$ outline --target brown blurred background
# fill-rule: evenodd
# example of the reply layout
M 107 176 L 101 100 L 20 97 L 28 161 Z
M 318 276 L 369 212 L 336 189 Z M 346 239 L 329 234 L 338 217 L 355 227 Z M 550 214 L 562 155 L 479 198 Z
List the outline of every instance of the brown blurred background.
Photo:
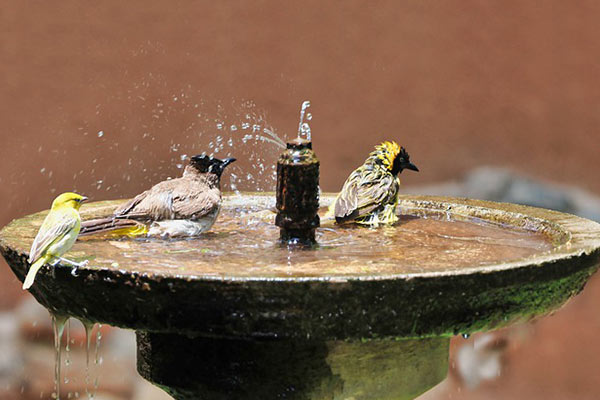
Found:
M 374 144 L 384 139 L 395 139 L 405 146 L 422 172 L 402 175 L 406 193 L 413 185 L 456 179 L 477 165 L 506 166 L 542 180 L 569 183 L 599 194 L 600 94 L 600 2 L 523 1 L 435 1 L 327 2 L 316 1 L 126 2 L 22 2 L 8 0 L 0 12 L 0 197 L 5 205 L 0 211 L 0 227 L 17 217 L 48 207 L 57 193 L 75 189 L 95 200 L 132 196 L 153 183 L 181 173 L 177 166 L 183 156 L 213 150 L 217 136 L 236 143 L 215 153 L 222 156 L 229 152 L 241 159 L 226 184 L 242 190 L 269 189 L 274 182 L 256 164 L 273 165 L 279 149 L 266 143 L 243 143 L 243 124 L 272 129 L 282 138 L 295 136 L 301 102 L 310 99 L 314 148 L 321 160 L 322 189 L 336 191 L 350 171 L 362 162 Z M 600 397 L 600 346 L 597 342 L 600 325 L 596 304 L 600 298 L 600 283 L 596 277 L 580 297 L 555 316 L 540 322 L 519 349 L 510 351 L 510 372 L 470 393 L 449 386 L 437 390 L 435 398 L 501 398 L 590 399 Z M 0 308 L 10 311 L 30 295 L 22 293 L 19 284 L 2 259 L 0 266 Z

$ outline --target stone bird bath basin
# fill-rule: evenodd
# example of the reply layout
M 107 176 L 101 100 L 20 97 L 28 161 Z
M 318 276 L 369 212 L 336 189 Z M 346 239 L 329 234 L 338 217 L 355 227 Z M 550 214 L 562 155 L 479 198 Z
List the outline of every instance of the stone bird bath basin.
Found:
M 179 399 L 411 399 L 439 383 L 446 375 L 449 338 L 453 335 L 493 329 L 549 313 L 579 292 L 598 267 L 600 252 L 600 224 L 574 216 L 537 208 L 465 199 L 419 196 L 400 196 L 401 220 L 394 228 L 341 228 L 323 221 L 317 232 L 318 249 L 292 251 L 277 245 L 278 229 L 273 225 L 275 200 L 272 194 L 225 195 L 222 214 L 212 232 L 193 240 L 82 238 L 66 256 L 77 260 L 90 259 L 89 265 L 75 271 L 69 266 L 43 267 L 30 293 L 51 312 L 136 330 L 138 343 L 138 372 Z M 0 250 L 19 280 L 25 279 L 28 250 L 46 212 L 42 212 L 12 222 L 0 231 Z M 81 210 L 84 218 L 109 214 L 119 201 L 85 204 Z M 330 204 L 334 196 L 322 195 L 321 206 Z

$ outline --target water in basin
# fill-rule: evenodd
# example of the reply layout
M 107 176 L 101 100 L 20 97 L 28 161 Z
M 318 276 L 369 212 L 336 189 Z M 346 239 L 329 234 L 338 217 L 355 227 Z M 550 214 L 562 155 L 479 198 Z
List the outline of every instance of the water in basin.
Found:
M 317 231 L 318 248 L 304 251 L 291 251 L 278 244 L 279 230 L 273 223 L 274 213 L 257 206 L 224 207 L 212 231 L 198 238 L 164 240 L 156 238 L 137 239 L 88 237 L 79 241 L 73 249 L 95 257 L 93 265 L 111 265 L 120 269 L 182 276 L 223 277 L 310 277 L 379 276 L 428 272 L 449 271 L 520 259 L 551 250 L 553 245 L 546 236 L 540 233 L 474 219 L 455 219 L 444 214 L 432 214 L 422 218 L 405 213 L 396 226 L 371 229 L 352 225 L 340 226 L 325 222 Z

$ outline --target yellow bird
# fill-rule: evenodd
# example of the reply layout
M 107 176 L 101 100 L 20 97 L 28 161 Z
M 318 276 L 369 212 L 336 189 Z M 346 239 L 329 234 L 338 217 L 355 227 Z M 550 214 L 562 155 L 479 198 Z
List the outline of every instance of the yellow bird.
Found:
M 398 219 L 396 212 L 400 183 L 398 176 L 404 169 L 418 171 L 417 167 L 410 162 L 409 156 L 405 149 L 394 142 L 386 141 L 375 147 L 363 164 L 352 172 L 345 182 L 340 192 L 330 210 L 334 212 L 336 223 L 352 222 L 365 225 L 376 226 L 380 224 L 394 224 Z
M 23 289 L 25 290 L 31 287 L 38 271 L 43 265 L 49 262 L 53 262 L 52 266 L 55 266 L 58 262 L 62 261 L 78 267 L 86 265 L 87 261 L 82 263 L 78 263 L 62 258 L 62 255 L 68 251 L 73 245 L 79 233 L 81 226 L 81 219 L 78 211 L 81 205 L 88 198 L 75 193 L 69 192 L 60 195 L 53 201 L 51 209 L 41 226 L 35 238 L 31 248 L 28 261 L 31 265 L 23 284 Z

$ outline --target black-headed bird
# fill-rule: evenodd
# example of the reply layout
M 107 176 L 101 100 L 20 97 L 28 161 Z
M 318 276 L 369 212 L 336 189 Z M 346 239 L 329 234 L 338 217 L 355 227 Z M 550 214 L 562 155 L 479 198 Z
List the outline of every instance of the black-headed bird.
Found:
M 204 155 L 191 156 L 189 164 L 185 167 L 182 177 L 160 182 L 137 196 L 125 204 L 116 209 L 112 216 L 83 222 L 81 234 L 86 235 L 103 232 L 116 231 L 120 234 L 130 236 L 137 236 L 142 235 L 175 237 L 180 236 L 196 236 L 212 227 L 220 211 L 221 201 L 220 179 L 225 167 L 235 161 L 235 157 L 222 160 Z
M 375 147 L 363 164 L 352 172 L 345 182 L 333 205 L 334 214 L 337 223 L 353 222 L 360 224 L 375 226 L 382 224 L 394 224 L 398 219 L 396 212 L 400 182 L 398 175 L 402 170 L 407 169 L 418 171 L 417 167 L 410 162 L 409 156 L 405 149 L 395 142 L 386 141 Z
M 76 193 L 69 192 L 59 195 L 53 202 L 50 211 L 43 222 L 35 238 L 30 251 L 28 261 L 32 264 L 27 274 L 23 284 L 23 290 L 30 288 L 34 282 L 38 270 L 46 263 L 51 262 L 53 266 L 62 261 L 79 267 L 87 264 L 87 261 L 77 263 L 61 257 L 63 254 L 70 250 L 78 236 L 81 225 L 81 219 L 78 211 L 81 205 L 87 198 Z

